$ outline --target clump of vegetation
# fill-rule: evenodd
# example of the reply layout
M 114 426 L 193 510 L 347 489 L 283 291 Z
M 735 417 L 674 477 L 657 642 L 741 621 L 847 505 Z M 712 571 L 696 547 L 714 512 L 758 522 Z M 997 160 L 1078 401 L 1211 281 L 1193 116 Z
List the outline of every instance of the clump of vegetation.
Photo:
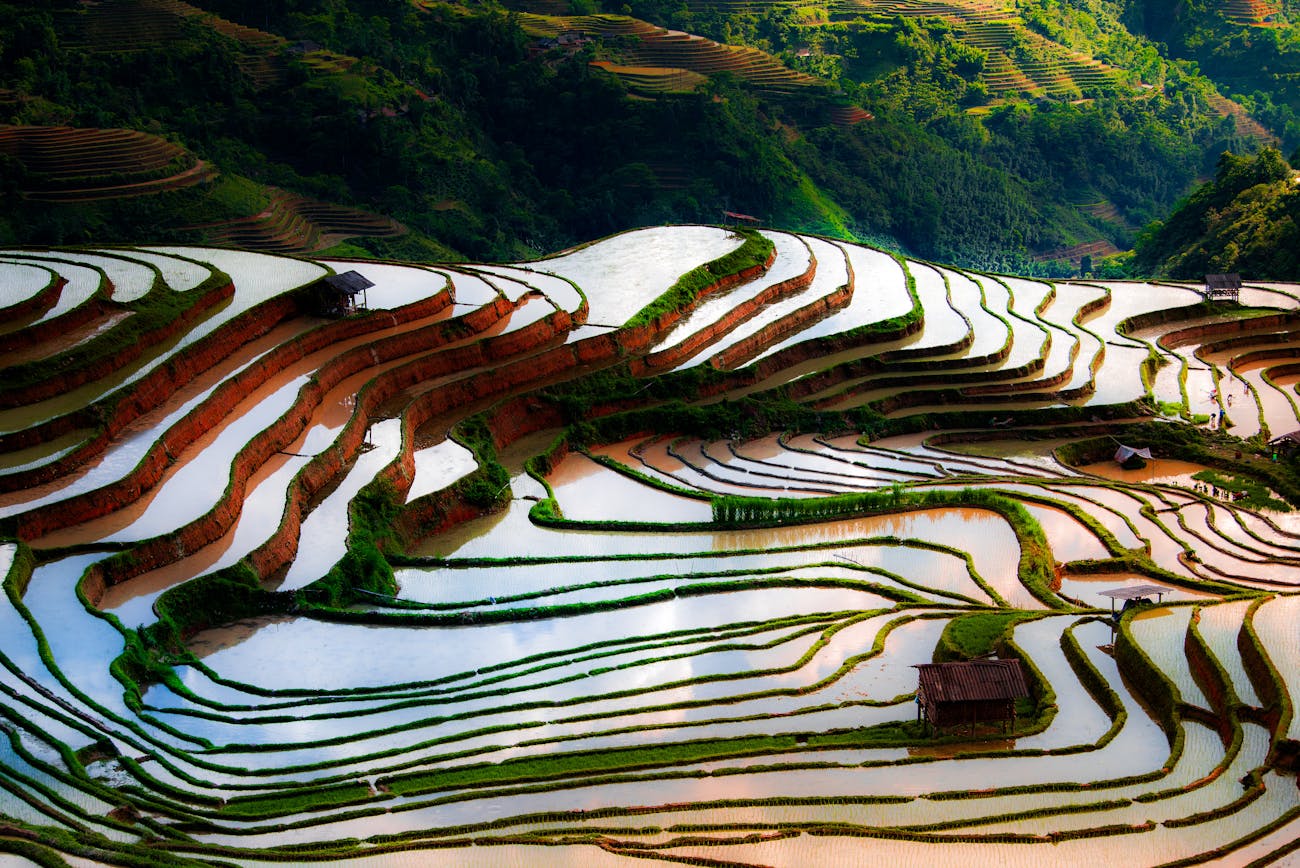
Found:
M 1247 508 L 1287 512 L 1291 510 L 1291 505 L 1275 496 L 1264 484 L 1250 477 L 1211 470 L 1204 470 L 1194 474 L 1193 478 L 1223 492 L 1225 496 Z

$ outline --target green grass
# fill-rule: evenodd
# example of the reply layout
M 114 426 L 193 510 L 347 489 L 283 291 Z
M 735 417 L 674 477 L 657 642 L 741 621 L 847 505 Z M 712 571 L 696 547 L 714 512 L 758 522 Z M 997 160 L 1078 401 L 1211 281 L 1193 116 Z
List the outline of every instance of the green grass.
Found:
M 1242 498 L 1236 503 L 1250 509 L 1264 509 L 1288 513 L 1292 508 L 1288 503 L 1273 496 L 1271 491 L 1263 484 L 1250 478 L 1229 473 L 1222 473 L 1212 470 L 1205 470 L 1193 474 L 1193 479 L 1232 493 L 1242 493 Z

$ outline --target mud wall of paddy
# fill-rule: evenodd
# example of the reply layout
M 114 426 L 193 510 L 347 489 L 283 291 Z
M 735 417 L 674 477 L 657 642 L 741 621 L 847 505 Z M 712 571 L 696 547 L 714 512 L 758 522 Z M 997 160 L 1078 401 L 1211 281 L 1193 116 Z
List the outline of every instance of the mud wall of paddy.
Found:
M 924 327 L 924 319 L 919 307 L 915 305 L 911 313 L 894 321 L 885 321 L 878 330 L 869 326 L 862 329 L 800 342 L 744 368 L 729 372 L 727 376 L 702 385 L 698 392 L 699 399 L 713 398 L 737 389 L 755 386 L 779 374 L 786 369 L 815 362 L 824 357 L 869 347 L 873 344 L 893 342 L 920 333 Z M 803 397 L 843 381 L 863 375 L 840 370 L 846 365 L 837 365 L 823 373 L 798 379 L 787 387 L 792 398 Z M 845 364 L 874 364 L 875 356 Z
M 25 472 L 6 475 L 0 482 L 0 490 L 15 490 L 38 485 L 63 476 L 101 453 L 132 422 L 169 400 L 178 388 L 219 363 L 245 343 L 261 337 L 298 311 L 297 301 L 281 295 L 249 309 L 152 370 L 120 395 L 114 395 L 86 409 L 56 417 L 44 423 L 0 436 L 0 450 L 13 451 L 38 445 L 81 429 L 96 428 L 96 435 L 68 455 Z
M 1200 618 L 1199 611 L 1193 614 L 1188 630 L 1184 633 L 1184 649 L 1192 676 L 1210 703 L 1210 716 L 1201 715 L 1202 721 L 1216 730 L 1226 746 L 1231 743 L 1234 728 L 1229 709 L 1230 701 L 1227 676 L 1199 635 L 1196 625 Z M 1185 705 L 1178 709 L 1183 716 L 1195 715 L 1194 707 Z
M 131 502 L 158 483 L 176 456 L 231 414 L 234 408 L 290 365 L 337 342 L 437 313 L 451 302 L 445 293 L 395 313 L 337 321 L 305 333 L 273 350 L 222 383 L 202 403 L 162 434 L 132 471 L 110 485 L 22 514 L 18 532 L 22 539 L 34 539 L 52 531 L 103 516 Z M 84 456 L 94 445 L 101 452 L 113 435 L 144 413 L 160 405 L 191 378 L 237 350 L 242 344 L 271 330 L 279 322 L 297 312 L 297 304 L 292 298 L 280 297 L 248 311 L 194 347 L 151 372 L 131 389 L 128 395 L 113 405 L 114 414 L 97 437 L 64 461 Z M 368 346 L 362 356 L 345 354 L 323 368 L 315 385 L 319 386 L 344 364 L 357 365 L 370 358 Z M 251 332 L 240 327 L 260 325 Z M 427 330 L 415 330 L 411 335 L 423 335 Z
M 574 316 L 559 310 L 511 334 L 482 339 L 471 345 L 421 357 L 382 374 L 366 385 L 358 395 L 354 414 L 330 448 L 305 465 L 291 486 L 285 519 L 271 539 L 247 558 L 259 575 L 270 575 L 289 564 L 297 553 L 299 529 L 308 505 L 359 451 L 375 410 L 396 395 L 424 382 L 455 374 L 469 367 L 490 367 L 507 358 L 516 359 L 468 377 L 437 385 L 415 398 L 404 410 L 402 444 L 397 458 L 378 474 L 405 495 L 414 476 L 413 434 L 428 420 L 501 398 L 570 368 L 573 348 L 564 346 L 524 358 L 515 357 L 564 338 L 578 319 L 586 319 L 586 305 Z M 406 510 L 398 523 L 399 534 L 414 524 L 423 509 L 441 503 L 459 520 L 480 514 L 484 510 L 450 498 L 421 498 L 415 511 Z
M 106 316 L 115 309 L 109 303 L 114 286 L 101 271 L 100 286 L 90 298 L 81 304 L 52 318 L 0 336 L 0 351 L 13 352 L 31 349 L 61 336 L 68 332 L 85 326 L 96 319 Z M 66 281 L 60 276 L 58 283 L 60 293 Z
M 98 576 L 86 578 L 86 593 L 93 601 L 102 589 L 188 556 L 223 536 L 238 521 L 249 479 L 267 459 L 293 442 L 306 428 L 325 396 L 344 380 L 375 365 L 428 351 L 432 346 L 453 341 L 466 326 L 480 332 L 510 312 L 514 306 L 503 297 L 454 321 L 443 321 L 355 347 L 329 361 L 302 387 L 293 406 L 260 435 L 241 449 L 232 463 L 230 481 L 216 506 L 205 515 L 174 532 L 134 545 L 130 557 L 109 559 L 98 568 Z M 456 351 L 435 351 L 382 373 L 360 391 L 353 413 L 329 447 L 312 458 L 299 472 L 290 487 L 283 520 L 269 540 L 249 555 L 249 562 L 260 575 L 271 575 L 290 562 L 297 551 L 299 528 L 309 505 L 359 452 L 378 408 L 397 394 L 421 382 L 458 369 L 446 358 Z M 513 346 L 518 334 L 528 333 L 532 340 L 545 340 L 568 329 L 569 314 L 558 312 L 511 335 L 485 339 Z M 436 310 L 449 303 L 445 296 L 442 301 L 421 302 Z M 338 323 L 364 325 L 371 317 Z M 419 319 L 419 315 L 407 313 L 406 319 Z M 324 344 L 339 340 L 337 333 Z M 311 354 L 300 349 L 298 358 Z M 409 454 L 409 439 L 403 447 Z
M 1162 349 L 1170 349 L 1194 343 L 1205 344 L 1213 340 L 1246 335 L 1266 329 L 1286 329 L 1300 324 L 1300 313 L 1283 313 L 1255 317 L 1220 321 L 1196 325 L 1170 331 L 1162 335 L 1157 342 Z M 1126 324 L 1129 331 L 1170 321 L 1169 317 L 1162 320 L 1158 315 L 1174 313 L 1171 311 L 1158 311 L 1131 318 Z M 1213 345 L 1218 349 L 1229 349 L 1234 345 L 1229 341 L 1225 341 L 1223 346 Z
M 646 323 L 628 330 L 635 333 L 643 328 L 647 334 L 662 335 L 674 326 L 691 310 L 698 306 L 701 301 L 707 299 L 710 295 L 725 291 L 750 281 L 765 273 L 776 260 L 776 252 L 773 247 L 768 253 L 763 264 L 749 266 L 731 274 L 722 275 L 699 290 L 691 304 L 662 312 Z
M 6 319 L 11 323 L 16 323 L 43 315 L 56 305 L 67 282 L 61 275 L 50 272 L 52 276 L 49 283 L 30 297 L 14 304 L 6 306 L 3 310 Z M 26 335 L 26 328 L 0 335 L 0 351 L 13 351 L 29 341 Z M 33 324 L 30 328 L 35 329 L 37 324 Z
M 632 374 L 639 376 L 647 376 L 677 367 L 707 347 L 716 343 L 746 320 L 757 314 L 765 306 L 780 301 L 806 289 L 815 278 L 817 263 L 814 255 L 809 251 L 809 264 L 802 273 L 775 283 L 734 307 L 715 322 L 689 336 L 679 344 L 634 360 L 631 366 Z M 700 295 L 700 299 L 747 281 L 724 279 Z M 688 311 L 678 311 L 676 321 L 680 320 Z M 765 267 L 770 266 L 776 256 L 774 251 Z M 755 270 L 751 268 L 736 275 L 738 277 Z M 699 298 L 691 308 L 699 307 Z
M 461 485 L 452 485 L 410 502 L 401 512 L 397 520 L 398 533 L 408 539 L 420 538 L 446 530 L 464 521 L 478 517 L 485 512 L 483 507 L 468 500 Z M 561 427 L 564 423 L 563 415 L 557 407 L 531 396 L 519 396 L 500 403 L 487 412 L 486 424 L 495 448 L 502 449 L 520 439 L 538 431 Z M 407 411 L 405 424 L 412 433 L 424 422 L 445 412 L 445 402 L 430 399 Z M 384 475 L 401 489 L 409 487 L 409 481 L 403 482 L 395 476 L 399 473 L 409 480 L 414 470 L 413 452 L 404 449 L 400 459 L 400 467 L 391 466 Z M 569 453 L 568 438 L 561 438 L 547 451 L 547 458 L 555 463 Z M 553 358 L 544 368 L 555 366 L 554 359 L 564 357 L 562 350 L 575 348 L 556 348 L 542 354 Z M 480 394 L 476 401 L 490 400 L 492 395 Z M 483 473 L 485 469 L 481 466 L 475 473 Z
M 90 351 L 92 344 L 116 342 L 114 350 L 93 357 L 84 364 L 69 360 L 66 354 L 57 354 L 51 358 L 17 367 L 39 373 L 39 379 L 12 388 L 0 387 L 0 409 L 36 404 L 109 376 L 141 358 L 149 351 L 189 331 L 200 321 L 215 312 L 216 307 L 230 302 L 234 296 L 234 285 L 228 280 L 207 291 L 195 290 L 185 294 L 175 294 L 177 303 L 184 304 L 175 316 L 165 318 L 155 327 L 139 333 L 133 332 L 134 339 L 123 340 L 113 329 L 83 345 Z M 69 327 L 67 323 L 60 323 L 59 333 L 65 333 Z M 150 290 L 172 294 L 171 290 L 164 287 Z M 112 309 L 101 304 L 105 312 Z
M 1073 374 L 1068 369 L 1061 375 L 1042 380 L 1031 380 L 1025 383 L 1008 383 L 1041 372 L 1046 360 L 1039 356 L 1017 367 L 983 372 L 961 372 L 936 376 L 942 369 L 926 374 L 906 374 L 873 378 L 859 385 L 868 390 L 887 388 L 933 387 L 939 385 L 960 390 L 961 403 L 969 403 L 969 396 L 988 394 L 1000 396 L 1007 392 L 1026 391 L 1043 391 L 1068 380 Z M 810 402 L 811 407 L 828 410 L 854 392 L 856 386 Z M 922 394 L 937 395 L 939 391 L 931 391 Z
M 732 369 L 759 354 L 769 347 L 846 307 L 851 303 L 853 295 L 852 265 L 845 259 L 846 266 L 849 270 L 849 281 L 829 294 L 761 328 L 754 334 L 734 344 L 712 358 L 711 363 L 714 367 L 723 370 Z

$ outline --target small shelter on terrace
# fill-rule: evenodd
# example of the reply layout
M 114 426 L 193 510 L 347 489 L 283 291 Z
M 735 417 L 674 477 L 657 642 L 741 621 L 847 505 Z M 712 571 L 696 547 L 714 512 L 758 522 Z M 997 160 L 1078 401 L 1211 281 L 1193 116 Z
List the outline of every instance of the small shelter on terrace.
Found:
M 917 693 L 918 717 L 936 729 L 967 724 L 973 733 L 976 723 L 1002 722 L 1004 730 L 1014 725 L 1016 700 L 1030 696 L 1020 661 L 1013 659 L 982 659 L 978 660 L 917 665 L 919 680 Z
M 1277 437 L 1269 441 L 1269 446 L 1275 453 L 1280 453 L 1284 455 L 1289 455 L 1296 451 L 1300 446 L 1300 429 Z
M 1225 274 L 1206 274 L 1205 279 L 1203 294 L 1206 299 L 1212 301 L 1228 301 L 1237 302 L 1243 282 L 1239 273 L 1227 273 Z
M 1142 584 L 1097 592 L 1102 596 L 1110 598 L 1112 602 L 1112 615 L 1116 615 L 1115 606 L 1117 600 L 1124 600 L 1124 610 L 1139 605 L 1150 603 L 1149 597 L 1156 596 L 1157 603 L 1161 602 L 1164 594 L 1170 592 L 1171 588 L 1150 584 Z
M 1114 456 L 1114 460 L 1121 465 L 1136 456 L 1148 461 L 1154 459 L 1149 448 L 1140 447 L 1131 447 L 1120 443 Z
M 375 284 L 354 270 L 350 270 L 339 274 L 330 275 L 320 279 L 313 287 L 317 313 L 324 316 L 341 317 L 366 309 L 366 298 L 365 291 Z M 359 304 L 357 298 L 358 294 L 361 298 Z

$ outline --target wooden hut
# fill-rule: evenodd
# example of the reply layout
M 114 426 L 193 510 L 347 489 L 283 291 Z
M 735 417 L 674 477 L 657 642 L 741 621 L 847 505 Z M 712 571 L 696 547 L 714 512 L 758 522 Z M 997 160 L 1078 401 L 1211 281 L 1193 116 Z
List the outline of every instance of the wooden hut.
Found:
M 366 300 L 365 291 L 375 284 L 354 270 L 350 270 L 342 273 L 327 276 L 317 281 L 314 287 L 314 297 L 318 314 L 323 316 L 342 317 L 366 309 Z M 358 295 L 362 296 L 358 303 Z
M 1300 449 L 1300 430 L 1298 430 L 1276 437 L 1269 441 L 1269 447 L 1273 450 L 1274 460 L 1280 455 L 1289 456 Z
M 982 659 L 978 660 L 916 665 L 919 677 L 917 696 L 918 716 L 936 729 L 965 725 L 973 732 L 978 723 L 1001 723 L 1006 730 L 1014 725 L 1016 700 L 1030 696 L 1020 661 L 1013 659 Z
M 1225 301 L 1238 302 L 1242 281 L 1240 274 L 1236 273 L 1228 273 L 1224 274 L 1206 274 L 1203 293 L 1206 300 L 1211 301 Z

